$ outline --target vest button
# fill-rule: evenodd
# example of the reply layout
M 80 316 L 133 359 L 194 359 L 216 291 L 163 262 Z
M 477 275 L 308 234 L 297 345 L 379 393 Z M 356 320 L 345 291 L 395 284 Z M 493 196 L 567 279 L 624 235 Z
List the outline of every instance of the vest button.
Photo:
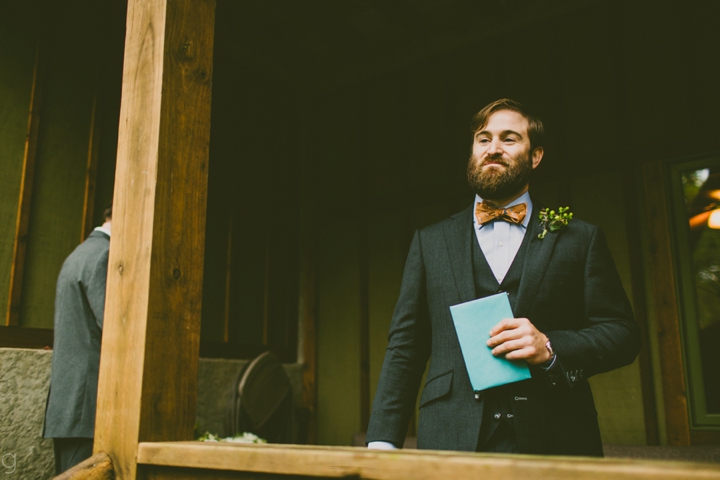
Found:
M 482 400 L 483 396 L 482 392 L 478 391 L 477 391 L 475 392 L 474 393 L 474 399 L 479 402 L 480 401 Z
M 502 416 L 501 413 L 497 412 L 499 413 L 495 413 L 494 416 L 495 419 L 499 420 L 501 417 Z

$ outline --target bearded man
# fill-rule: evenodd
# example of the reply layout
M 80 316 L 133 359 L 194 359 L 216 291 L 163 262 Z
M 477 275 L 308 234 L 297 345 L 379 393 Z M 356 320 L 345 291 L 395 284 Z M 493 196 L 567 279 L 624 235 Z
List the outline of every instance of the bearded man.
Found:
M 469 183 L 476 193 L 474 205 L 448 219 L 417 231 L 410 247 L 366 439 L 370 448 L 394 448 L 402 446 L 428 359 L 429 367 L 420 402 L 417 448 L 443 450 L 599 456 L 603 453 L 595 406 L 587 378 L 634 362 L 640 347 L 639 332 L 601 229 L 575 218 L 562 228 L 545 234 L 537 216 L 542 208 L 529 196 L 529 179 L 543 158 L 543 123 L 517 102 L 503 98 L 486 106 L 472 118 L 472 151 L 467 170 Z M 502 320 L 488 333 L 487 342 L 478 343 L 477 348 L 490 348 L 495 356 L 528 362 L 532 378 L 481 391 L 473 391 L 462 355 L 449 306 L 507 291 L 514 317 Z

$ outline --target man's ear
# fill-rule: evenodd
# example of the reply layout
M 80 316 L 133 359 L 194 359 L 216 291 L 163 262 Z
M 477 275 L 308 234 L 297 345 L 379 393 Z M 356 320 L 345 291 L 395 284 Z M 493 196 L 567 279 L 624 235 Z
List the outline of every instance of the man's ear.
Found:
M 533 150 L 532 155 L 532 163 L 533 169 L 537 168 L 541 161 L 543 157 L 544 151 L 543 147 L 538 147 Z

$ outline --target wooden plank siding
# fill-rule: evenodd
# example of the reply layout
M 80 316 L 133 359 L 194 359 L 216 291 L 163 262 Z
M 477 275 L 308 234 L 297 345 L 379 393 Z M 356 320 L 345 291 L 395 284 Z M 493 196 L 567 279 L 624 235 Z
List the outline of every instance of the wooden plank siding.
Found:
M 82 224 L 80 239 L 81 243 L 86 239 L 94 227 L 94 208 L 96 195 L 97 173 L 98 164 L 99 142 L 100 138 L 99 133 L 99 126 L 97 118 L 97 105 L 98 95 L 94 94 L 90 122 L 90 129 L 87 160 L 83 207 Z
M 302 382 L 303 389 L 302 394 L 304 413 L 305 417 L 301 423 L 303 430 L 299 437 L 311 445 L 317 443 L 317 332 L 316 305 L 316 272 L 314 268 L 315 250 L 306 244 L 302 250 L 301 264 L 300 293 L 301 303 L 300 307 L 301 323 L 300 335 L 301 349 L 298 361 L 303 365 Z
M 19 322 L 23 287 L 23 281 L 32 197 L 36 157 L 40 120 L 40 113 L 42 93 L 42 80 L 40 58 L 40 46 L 38 46 L 36 52 L 31 91 L 28 119 L 27 135 L 26 135 L 17 213 L 9 285 L 9 292 L 5 326 L 18 326 Z
M 641 333 L 642 346 L 638 359 L 640 367 L 642 397 L 646 439 L 647 445 L 660 445 L 657 405 L 653 382 L 654 378 L 651 351 L 651 339 L 649 331 L 649 321 L 647 308 L 646 287 L 644 279 L 644 273 L 642 243 L 641 233 L 637 227 L 637 220 L 633 214 L 626 214 L 625 218 L 628 246 L 631 253 L 629 257 L 629 265 L 631 274 L 633 307 L 635 318 Z M 638 191 L 637 177 L 629 175 L 625 178 L 623 186 L 624 203 L 629 206 L 637 205 L 642 193 Z M 637 211 L 638 215 L 642 213 Z
M 215 4 L 214 0 L 129 0 L 128 9 L 113 218 L 113 236 L 110 251 L 94 450 L 110 454 L 118 478 L 135 479 L 137 474 L 136 459 L 138 441 L 192 440 L 195 421 L 206 207 Z
M 675 274 L 669 233 L 671 228 L 668 217 L 667 195 L 665 187 L 665 175 L 662 162 L 656 161 L 644 164 L 643 172 L 649 234 L 649 250 L 652 285 L 658 332 L 658 342 L 661 353 L 660 357 L 663 382 L 662 386 L 664 402 L 668 445 L 686 446 L 690 444 L 690 433 L 685 376 L 682 350 L 678 302 L 676 292 Z

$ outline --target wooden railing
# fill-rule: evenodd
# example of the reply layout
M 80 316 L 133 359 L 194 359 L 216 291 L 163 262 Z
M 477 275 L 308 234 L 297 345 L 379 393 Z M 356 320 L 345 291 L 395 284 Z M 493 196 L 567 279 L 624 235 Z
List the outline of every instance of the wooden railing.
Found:
M 544 479 L 570 480 L 691 479 L 720 479 L 720 465 L 698 463 L 564 457 L 548 457 L 525 455 L 484 454 L 409 450 L 393 451 L 375 451 L 362 448 L 302 446 L 298 445 L 255 445 L 224 443 L 178 442 L 159 442 L 155 443 L 140 443 L 138 454 L 139 477 L 156 480 L 173 479 L 237 479 L 241 478 L 286 479 L 301 477 L 322 479 L 343 478 L 374 480 L 435 480 L 475 478 L 513 480 Z M 115 478 L 110 458 L 104 453 L 99 453 L 54 479 L 59 480 L 110 480 Z
M 544 479 L 565 480 L 600 479 L 607 480 L 654 479 L 720 479 L 720 466 L 712 464 L 564 457 L 424 451 L 380 451 L 349 447 L 287 446 L 282 445 L 212 444 L 196 442 L 139 443 L 138 462 L 142 478 L 162 479 L 199 478 L 233 479 L 238 478 L 346 478 L 376 480 L 425 480 L 496 479 L 513 480 Z
M 96 454 L 70 469 L 56 477 L 52 480 L 115 480 L 112 462 L 107 454 L 101 452 Z

